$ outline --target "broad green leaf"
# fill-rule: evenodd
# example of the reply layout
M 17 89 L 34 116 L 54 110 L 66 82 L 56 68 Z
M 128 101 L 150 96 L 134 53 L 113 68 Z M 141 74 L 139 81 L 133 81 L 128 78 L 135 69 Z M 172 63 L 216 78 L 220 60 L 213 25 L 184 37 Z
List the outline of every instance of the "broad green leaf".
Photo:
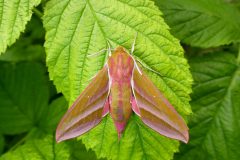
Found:
M 171 32 L 185 43 L 189 44 L 193 46 L 204 47 L 213 47 L 230 43 L 240 41 L 240 12 L 233 6 L 222 0 L 155 0 L 156 3 L 164 13 L 164 17 L 167 23 L 171 28 Z
M 0 134 L 0 156 L 2 152 L 4 147 L 4 142 L 5 144 L 4 140 L 4 136 Z
M 71 104 L 87 85 L 95 74 L 102 68 L 106 61 L 108 55 L 104 52 L 93 56 L 89 55 L 107 48 L 107 41 L 109 41 L 113 47 L 120 45 L 130 50 L 134 37 L 138 32 L 134 54 L 144 65 L 158 73 L 148 72 L 148 74 L 153 81 L 176 108 L 181 115 L 185 117 L 191 112 L 189 101 L 189 94 L 191 91 L 191 83 L 192 79 L 189 71 L 187 62 L 183 54 L 183 50 L 179 44 L 179 41 L 169 34 L 168 27 L 161 17 L 162 14 L 152 2 L 148 0 L 83 0 L 85 1 L 73 0 L 72 1 L 64 0 L 60 1 L 52 0 L 47 3 L 43 19 L 46 32 L 46 43 L 47 63 L 50 76 L 57 88 L 57 90 L 62 92 Z M 171 159 L 178 146 L 178 142 L 159 135 L 147 127 L 136 117 L 133 115 L 120 142 L 118 142 L 117 134 L 110 117 L 104 118 L 101 124 L 87 134 L 81 137 L 85 145 L 95 151 L 98 157 L 106 157 L 110 159 Z
M 47 111 L 46 112 L 41 119 L 39 123 L 39 128 L 44 131 L 49 132 L 55 131 L 58 123 L 59 123 L 59 121 L 66 111 L 68 105 L 64 97 L 63 96 L 53 100 L 53 102 L 47 107 Z
M 70 160 L 97 160 L 96 155 L 92 150 L 89 150 L 87 151 L 84 145 L 81 141 L 76 141 L 74 140 L 70 142 L 69 145 L 71 146 L 71 150 L 72 152 L 70 158 Z
M 64 143 L 56 144 L 55 139 L 53 136 L 48 135 L 41 139 L 35 139 L 27 141 L 26 143 L 21 146 L 20 146 L 15 150 L 7 153 L 0 157 L 0 160 L 65 160 L 69 158 L 70 154 L 69 146 L 68 145 Z
M 60 119 L 63 115 L 66 110 L 68 105 L 65 99 L 62 97 L 55 99 L 49 105 L 49 91 L 50 93 L 48 77 L 46 76 L 46 72 L 45 67 L 39 63 L 29 62 L 12 64 L 7 62 L 1 62 L 0 65 L 0 117 L 0 129 L 1 133 L 8 134 L 15 134 L 20 133 L 31 130 L 34 126 L 38 128 L 44 132 L 50 132 L 55 131 L 57 125 Z
M 45 115 L 48 104 L 48 98 L 49 93 L 48 86 L 48 82 L 45 68 L 38 63 L 16 63 L 18 64 L 2 62 L 0 64 L 0 114 L 0 131 L 5 134 L 15 134 L 24 132 L 30 130 L 34 126 L 38 125 L 40 119 Z
M 116 130 L 113 124 L 112 118 L 109 116 L 102 121 L 101 124 L 88 133 L 84 135 L 82 139 L 84 144 L 89 148 L 93 148 L 99 158 L 107 157 L 109 159 L 122 159 L 120 160 L 131 159 L 135 160 L 142 159 L 158 159 L 160 160 L 171 159 L 174 152 L 178 151 L 178 143 L 176 140 L 172 140 L 164 137 L 153 131 L 148 127 L 142 123 L 136 115 L 133 115 L 130 120 L 126 129 L 120 141 L 118 140 Z
M 40 20 L 34 16 L 33 16 L 31 20 L 26 27 L 25 33 L 21 35 L 21 37 L 17 40 L 15 44 L 8 48 L 5 53 L 0 56 L 0 60 L 13 62 L 26 61 L 44 61 L 45 59 L 45 55 L 44 48 L 42 45 L 42 41 L 44 38 L 44 30 L 43 28 Z
M 240 143 L 239 139 L 240 135 L 240 100 L 240 60 L 238 63 L 235 55 L 228 53 L 216 53 L 203 56 L 198 56 L 190 60 L 190 64 L 195 83 L 193 90 L 192 101 L 192 107 L 194 114 L 190 122 L 190 143 L 182 147 L 181 155 L 176 156 L 176 160 L 191 160 L 197 157 L 198 160 L 238 160 L 240 156 Z
M 80 142 L 72 141 L 64 142 L 57 144 L 54 137 L 52 135 L 48 134 L 39 134 L 40 130 L 36 129 L 31 131 L 33 133 L 29 133 L 28 138 L 26 138 L 26 140 L 24 144 L 19 144 L 17 148 L 11 150 L 1 156 L 0 155 L 0 160 L 59 160 L 91 160 L 96 160 L 96 156 L 94 152 L 92 151 L 87 151 L 83 144 Z
M 25 27 L 25 26 L 30 19 L 32 15 L 32 11 L 33 7 L 38 5 L 41 1 L 42 0 L 0 0 L 0 54 L 6 50 L 7 46 L 12 45 L 20 35 L 20 33 L 24 31 Z

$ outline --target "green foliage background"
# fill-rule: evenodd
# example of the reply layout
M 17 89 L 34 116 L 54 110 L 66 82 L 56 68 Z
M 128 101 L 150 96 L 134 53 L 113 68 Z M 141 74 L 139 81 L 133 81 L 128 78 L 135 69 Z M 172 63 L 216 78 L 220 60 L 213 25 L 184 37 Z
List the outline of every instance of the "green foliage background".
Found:
M 234 0 L 41 0 L 0 0 L 0 156 L 0 160 L 55 159 L 87 160 L 100 159 L 126 160 L 130 159 L 175 160 L 238 160 L 240 156 L 240 26 L 240 0 Z M 188 123 L 190 130 L 190 140 L 188 144 L 180 144 L 178 141 L 163 137 L 144 125 L 136 115 L 132 116 L 124 133 L 122 139 L 118 142 L 117 134 L 109 115 L 94 129 L 78 138 L 57 144 L 54 137 L 56 126 L 67 109 L 87 85 L 98 70 L 102 68 L 107 59 L 107 52 L 90 57 L 89 55 L 106 48 L 108 40 L 113 48 L 120 45 L 130 50 L 135 34 L 138 33 L 134 54 L 134 57 L 142 63 L 142 67 L 158 88 L 168 99 Z

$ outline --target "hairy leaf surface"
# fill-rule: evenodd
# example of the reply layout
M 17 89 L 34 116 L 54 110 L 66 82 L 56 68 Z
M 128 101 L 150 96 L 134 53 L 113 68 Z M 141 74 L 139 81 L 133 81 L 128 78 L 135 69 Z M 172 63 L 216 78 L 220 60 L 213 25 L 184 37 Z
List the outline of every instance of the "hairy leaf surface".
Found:
M 25 27 L 25 26 L 30 19 L 32 15 L 32 11 L 33 7 L 38 5 L 41 1 L 42 0 L 0 0 L 0 54 L 6 50 L 7 46 L 12 45 L 20 35 L 20 33 L 24 31 Z
M 232 42 L 240 41 L 240 12 L 235 8 L 226 2 L 222 0 L 155 0 L 156 3 L 160 8 L 163 11 L 166 22 L 171 27 L 171 31 L 173 34 L 184 42 L 193 46 L 206 47 L 213 47 L 221 45 L 228 44 Z
M 135 58 L 139 60 L 146 66 L 156 72 L 146 71 L 148 75 L 169 100 L 180 114 L 185 117 L 191 112 L 189 102 L 189 94 L 191 91 L 191 83 L 192 79 L 188 67 L 187 62 L 183 54 L 183 50 L 179 44 L 179 41 L 169 34 L 168 27 L 164 22 L 161 16 L 162 14 L 152 2 L 148 0 L 86 0 L 82 1 L 76 0 L 63 0 L 60 2 L 56 0 L 52 0 L 47 3 L 43 19 L 46 32 L 46 41 L 45 45 L 47 54 L 47 63 L 50 76 L 57 88 L 57 90 L 62 92 L 71 104 L 87 85 L 95 74 L 102 68 L 106 61 L 108 55 L 104 52 L 91 56 L 90 55 L 107 48 L 107 41 L 109 41 L 113 47 L 120 45 L 130 50 L 136 33 L 138 33 L 134 54 Z M 117 133 L 109 116 L 104 119 L 101 124 L 87 134 L 81 137 L 85 145 L 96 152 L 98 157 L 105 157 L 115 159 L 155 159 L 161 157 L 161 159 L 171 159 L 178 146 L 178 142 L 164 137 L 158 134 L 147 127 L 134 115 L 129 122 L 126 130 L 120 142 L 118 142 Z
M 239 140 L 240 134 L 240 119 L 239 121 L 240 113 L 240 63 L 233 54 L 224 52 L 226 53 L 216 53 L 204 56 L 198 56 L 190 60 L 191 69 L 195 82 L 193 90 L 192 101 L 191 102 L 194 114 L 190 122 L 190 137 L 191 137 L 189 145 L 185 145 L 182 149 L 181 153 L 176 158 L 176 160 L 191 160 L 198 156 L 197 160 L 203 160 L 207 159 L 216 160 L 238 160 L 240 156 L 240 150 L 239 152 L 240 144 Z

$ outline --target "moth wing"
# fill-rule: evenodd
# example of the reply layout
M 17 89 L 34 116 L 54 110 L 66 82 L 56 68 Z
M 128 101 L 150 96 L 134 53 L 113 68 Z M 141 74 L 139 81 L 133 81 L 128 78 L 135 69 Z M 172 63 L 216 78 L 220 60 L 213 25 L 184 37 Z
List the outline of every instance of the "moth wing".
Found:
M 79 136 L 88 131 L 94 127 L 100 122 L 102 118 L 104 105 L 105 105 L 108 98 L 109 88 L 109 84 L 108 69 L 106 65 L 102 70 L 100 70 L 91 82 L 76 100 L 70 108 L 65 114 L 61 120 L 57 128 L 56 133 L 56 138 L 57 142 L 72 138 Z
M 137 114 L 141 117 L 142 121 L 148 126 L 162 135 L 171 138 L 183 141 L 183 142 L 187 143 L 189 138 L 188 132 L 188 128 L 184 121 L 167 99 L 163 95 L 157 88 L 153 83 L 147 76 L 146 74 L 141 71 L 135 66 L 133 73 L 133 77 L 132 86 L 135 99 L 136 102 L 133 110 L 139 110 Z M 138 109 L 135 108 L 138 107 Z

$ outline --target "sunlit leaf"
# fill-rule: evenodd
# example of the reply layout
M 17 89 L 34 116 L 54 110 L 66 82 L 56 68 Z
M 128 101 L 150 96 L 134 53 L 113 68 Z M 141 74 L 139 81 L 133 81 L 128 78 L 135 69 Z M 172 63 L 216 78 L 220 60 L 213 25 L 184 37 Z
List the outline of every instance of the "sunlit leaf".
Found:
M 70 154 L 69 146 L 68 145 L 64 143 L 58 144 L 56 144 L 55 139 L 53 136 L 48 135 L 43 138 L 39 139 L 35 139 L 27 141 L 26 143 L 21 146 L 19 146 L 16 150 L 8 152 L 1 157 L 0 156 L 0 160 L 65 160 L 69 158 Z
M 32 15 L 32 11 L 33 7 L 38 5 L 41 1 L 42 0 L 0 0 L 0 54 L 6 50 L 7 46 L 12 45 L 20 35 L 20 33 L 24 31 L 25 27 L 25 26 L 30 19 Z

